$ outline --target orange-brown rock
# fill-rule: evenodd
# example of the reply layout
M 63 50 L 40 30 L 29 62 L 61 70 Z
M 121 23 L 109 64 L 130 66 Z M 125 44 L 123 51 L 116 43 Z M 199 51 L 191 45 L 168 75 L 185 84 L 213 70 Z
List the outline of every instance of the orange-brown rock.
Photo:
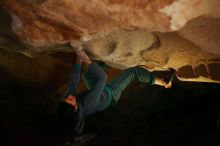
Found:
M 106 34 L 116 28 L 136 29 L 137 28 L 146 29 L 149 31 L 156 31 L 163 32 L 177 30 L 184 26 L 191 19 L 201 16 L 219 18 L 220 11 L 218 8 L 220 4 L 219 0 L 211 0 L 207 1 L 197 0 L 147 0 L 140 1 L 138 0 L 110 0 L 102 1 L 70 0 L 15 0 L 2 0 L 1 3 L 2 7 L 9 13 L 12 20 L 11 23 L 11 28 L 22 42 L 33 47 L 46 47 L 58 44 L 63 44 L 74 40 L 91 38 L 93 35 Z
M 190 21 L 182 28 L 178 31 L 178 34 L 183 37 L 194 43 L 194 44 L 198 46 L 203 50 L 220 56 L 220 45 L 219 41 L 220 35 L 220 19 L 215 18 L 199 17 Z
M 113 0 L 103 1 L 89 1 L 81 0 L 83 1 L 73 0 L 53 0 L 37 1 L 31 0 L 27 1 L 23 0 L 3 0 L 2 4 L 12 18 L 12 28 L 20 40 L 21 40 L 25 43 L 34 47 L 50 46 L 56 44 L 62 44 L 70 41 L 79 39 L 91 34 L 103 32 L 107 33 L 113 29 L 119 27 L 130 29 L 141 28 L 146 28 L 152 31 L 165 31 L 170 30 L 169 17 L 158 10 L 173 2 L 173 0 L 155 0 L 145 1 L 129 0 L 131 1 L 123 0 L 117 1 Z
M 220 0 L 145 0 L 141 1 L 137 0 L 106 0 L 102 1 L 92 0 L 1 0 L 0 17 L 0 34 L 0 49 L 9 52 L 18 53 L 30 57 L 34 57 L 38 58 L 47 54 L 51 54 L 55 52 L 70 52 L 73 48 L 69 45 L 70 41 L 72 46 L 79 46 L 83 44 L 86 49 L 94 59 L 102 60 L 113 67 L 120 68 L 125 68 L 137 65 L 144 65 L 147 69 L 154 70 L 163 70 L 171 67 L 176 69 L 179 79 L 193 81 L 204 81 L 219 82 L 218 72 L 219 68 L 220 45 L 218 39 L 220 36 L 220 8 Z M 162 45 L 157 45 L 159 41 Z

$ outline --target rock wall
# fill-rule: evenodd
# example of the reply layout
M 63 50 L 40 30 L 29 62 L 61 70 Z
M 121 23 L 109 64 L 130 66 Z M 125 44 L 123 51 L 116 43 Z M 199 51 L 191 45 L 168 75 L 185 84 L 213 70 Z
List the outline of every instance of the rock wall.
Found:
M 132 67 L 144 62 L 144 61 L 141 55 L 141 52 L 145 50 L 150 48 L 152 44 L 156 43 L 156 38 L 153 34 L 143 30 L 132 31 L 122 30 L 117 30 L 110 33 L 107 36 L 98 38 L 85 42 L 84 47 L 90 54 L 93 58 L 97 60 L 101 60 L 105 62 L 111 66 L 120 69 L 125 69 L 129 67 Z
M 52 46 L 56 44 L 63 44 L 69 41 L 88 38 L 88 36 L 92 36 L 101 33 L 107 33 L 116 28 L 136 29 L 137 28 L 146 29 L 149 31 L 158 31 L 162 32 L 178 30 L 186 24 L 191 19 L 201 16 L 219 18 L 219 11 L 218 7 L 220 4 L 219 0 L 211 0 L 207 1 L 197 0 L 151 0 L 147 1 L 127 0 L 114 1 L 116 0 L 98 1 L 61 0 L 27 0 L 29 1 L 21 0 L 4 0 L 0 3 L 7 11 L 10 15 L 12 20 L 11 25 L 12 29 L 16 34 L 26 45 L 30 45 L 33 47 L 45 47 Z
M 33 86 L 38 85 L 38 86 L 42 85 L 46 85 L 52 79 L 51 76 L 52 75 L 54 71 L 52 59 L 47 56 L 42 56 L 32 59 L 33 58 L 29 58 L 20 54 L 12 54 L 2 51 L 1 50 L 0 57 L 0 65 L 2 68 L 2 70 L 4 70 L 8 71 L 9 74 L 13 76 L 13 78 L 17 80 L 17 81 L 25 84 L 29 86 Z
M 16 84 L 26 86 L 33 88 L 39 88 L 47 91 L 53 89 L 63 88 L 65 89 L 61 89 L 62 93 L 67 90 L 66 86 L 72 69 L 72 66 L 75 60 L 75 56 L 71 53 L 62 53 L 62 52 L 49 55 L 46 54 L 31 58 L 19 53 L 3 51 L 1 49 L 0 54 L 0 76 L 1 74 L 0 86 L 4 86 L 8 84 L 13 87 L 14 86 L 16 86 Z M 56 91 L 59 92 L 59 90 Z
M 220 45 L 219 41 L 220 35 L 220 19 L 215 18 L 199 17 L 190 21 L 182 28 L 178 31 L 178 34 L 188 40 L 192 42 L 203 50 L 217 55 L 220 56 Z
M 17 0 L 18 1 L 10 0 L 3 0 L 1 3 L 11 16 L 12 20 L 12 29 L 16 34 L 26 45 L 30 45 L 34 47 L 51 46 L 55 44 L 63 44 L 69 41 L 80 39 L 93 34 L 102 32 L 107 33 L 113 29 L 119 27 L 131 29 L 138 28 L 147 28 L 150 30 L 154 30 L 165 31 L 170 30 L 169 25 L 169 18 L 164 14 L 158 11 L 160 9 L 166 5 L 170 4 L 174 0 L 160 0 L 142 1 L 142 2 L 135 0 L 128 1 L 124 0 L 120 1 L 111 0 L 105 1 L 95 1 L 61 0 L 63 1 L 57 0 L 33 1 Z M 162 19 L 163 23 L 160 23 Z
M 85 45 L 86 50 L 96 59 L 101 60 L 114 67 L 120 69 L 124 69 L 135 66 L 140 65 L 149 70 L 167 70 L 171 67 L 177 71 L 177 76 L 180 80 L 189 81 L 216 82 L 220 81 L 219 75 L 220 69 L 220 56 L 204 51 L 200 48 L 189 41 L 181 37 L 174 33 L 157 33 L 153 34 L 146 31 L 141 30 L 137 31 L 131 31 L 119 30 L 109 34 L 105 37 L 97 38 L 93 40 L 88 41 Z
M 207 1 L 197 0 L 150 0 L 146 1 L 130 0 L 122 0 L 118 1 L 112 0 L 99 1 L 73 0 L 2 0 L 0 3 L 0 21 L 4 23 L 0 23 L 0 49 L 7 54 L 17 54 L 19 61 L 20 55 L 26 57 L 25 62 L 33 62 L 25 66 L 32 69 L 33 74 L 39 71 L 32 66 L 42 64 L 42 67 L 48 71 L 48 75 L 43 75 L 41 72 L 36 79 L 45 78 L 54 71 L 54 66 L 49 54 L 68 52 L 72 52 L 73 48 L 69 45 L 70 41 L 74 47 L 82 44 L 93 59 L 101 60 L 115 68 L 122 69 L 137 65 L 141 65 L 150 70 L 166 70 L 171 67 L 175 69 L 180 80 L 214 82 L 219 82 L 219 74 L 220 68 L 219 61 L 220 53 L 219 49 L 220 45 L 218 39 L 220 36 L 220 12 L 218 8 L 220 4 L 220 0 L 211 0 Z M 0 59 L 1 67 L 9 69 L 9 73 L 16 74 L 16 76 L 27 83 L 29 79 L 25 79 L 28 73 L 24 72 L 19 75 L 16 73 L 19 68 L 11 67 L 12 62 L 16 62 L 16 59 L 9 59 L 5 62 L 7 59 L 4 54 Z

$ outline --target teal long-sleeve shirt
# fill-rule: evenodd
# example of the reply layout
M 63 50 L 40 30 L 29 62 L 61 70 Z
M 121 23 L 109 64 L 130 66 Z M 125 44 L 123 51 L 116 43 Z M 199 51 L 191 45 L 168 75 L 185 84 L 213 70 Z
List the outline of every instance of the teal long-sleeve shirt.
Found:
M 78 109 L 75 113 L 75 131 L 76 133 L 80 133 L 83 131 L 85 116 L 94 113 L 98 111 L 102 111 L 110 105 L 112 99 L 111 98 L 111 92 L 107 85 L 106 86 L 107 76 L 103 69 L 99 67 L 96 63 L 93 63 L 88 66 L 88 70 L 86 70 L 83 74 L 83 78 L 87 87 L 88 87 L 88 92 L 79 94 L 80 95 L 76 95 L 76 90 L 80 80 L 81 66 L 80 64 L 76 64 L 74 65 L 72 74 L 71 74 L 69 82 L 68 95 L 72 95 L 76 96 L 78 105 Z

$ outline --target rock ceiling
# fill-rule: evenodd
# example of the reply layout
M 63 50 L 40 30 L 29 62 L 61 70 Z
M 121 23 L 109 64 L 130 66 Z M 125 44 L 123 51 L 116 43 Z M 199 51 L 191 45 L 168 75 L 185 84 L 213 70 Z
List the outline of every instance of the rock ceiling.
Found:
M 113 67 L 120 68 L 125 68 L 137 65 L 142 65 L 146 68 L 152 70 L 165 70 L 169 68 L 174 68 L 177 72 L 177 77 L 182 80 L 214 82 L 220 82 L 220 44 L 219 40 L 220 36 L 220 0 L 120 0 L 57 0 L 1 0 L 0 18 L 1 22 L 0 27 L 0 49 L 12 52 L 16 52 L 31 57 L 42 54 L 64 51 L 71 51 L 72 47 L 69 45 L 72 41 L 72 46 L 83 45 L 94 59 L 102 60 Z

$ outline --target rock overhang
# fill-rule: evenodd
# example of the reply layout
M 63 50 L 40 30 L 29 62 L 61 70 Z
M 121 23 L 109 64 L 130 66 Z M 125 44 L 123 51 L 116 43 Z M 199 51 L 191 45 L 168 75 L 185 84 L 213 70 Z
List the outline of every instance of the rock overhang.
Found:
M 206 1 L 196 0 L 191 1 L 175 0 L 163 0 L 146 1 L 140 2 L 135 0 L 127 1 L 117 1 L 109 0 L 100 2 L 92 1 L 72 1 L 66 0 L 62 1 L 54 0 L 32 0 L 28 1 L 20 0 L 16 1 L 10 0 L 4 0 L 0 3 L 9 15 L 11 19 L 10 28 L 10 33 L 1 29 L 1 49 L 19 53 L 31 57 L 43 54 L 48 54 L 56 52 L 72 52 L 72 47 L 68 44 L 71 42 L 77 44 L 83 44 L 88 47 L 86 50 L 91 53 L 94 59 L 102 60 L 114 67 L 119 68 L 125 68 L 137 65 L 144 65 L 147 69 L 154 70 L 165 70 L 170 67 L 176 69 L 179 76 L 182 80 L 215 82 L 219 80 L 216 74 L 219 70 L 219 44 L 217 39 L 220 33 L 219 18 L 219 10 L 215 8 L 220 4 L 217 0 Z M 123 41 L 111 39 L 104 43 L 102 48 L 94 45 L 97 40 L 109 38 L 112 34 L 121 32 L 122 30 L 133 37 L 132 41 L 127 41 L 127 45 L 131 44 L 127 49 L 119 49 L 124 45 L 120 45 Z M 137 37 L 133 34 L 138 31 L 144 33 L 152 35 L 154 39 L 147 39 L 148 45 L 140 48 L 130 42 L 140 43 L 141 39 L 137 40 L 141 36 Z M 157 50 L 149 51 L 147 48 L 152 46 L 156 36 L 162 44 Z M 190 47 L 175 45 L 178 43 L 186 44 L 187 40 Z M 170 40 L 163 42 L 163 38 L 169 38 Z M 201 32 L 205 32 L 203 36 L 199 35 Z M 191 77 L 189 74 L 191 69 Z

